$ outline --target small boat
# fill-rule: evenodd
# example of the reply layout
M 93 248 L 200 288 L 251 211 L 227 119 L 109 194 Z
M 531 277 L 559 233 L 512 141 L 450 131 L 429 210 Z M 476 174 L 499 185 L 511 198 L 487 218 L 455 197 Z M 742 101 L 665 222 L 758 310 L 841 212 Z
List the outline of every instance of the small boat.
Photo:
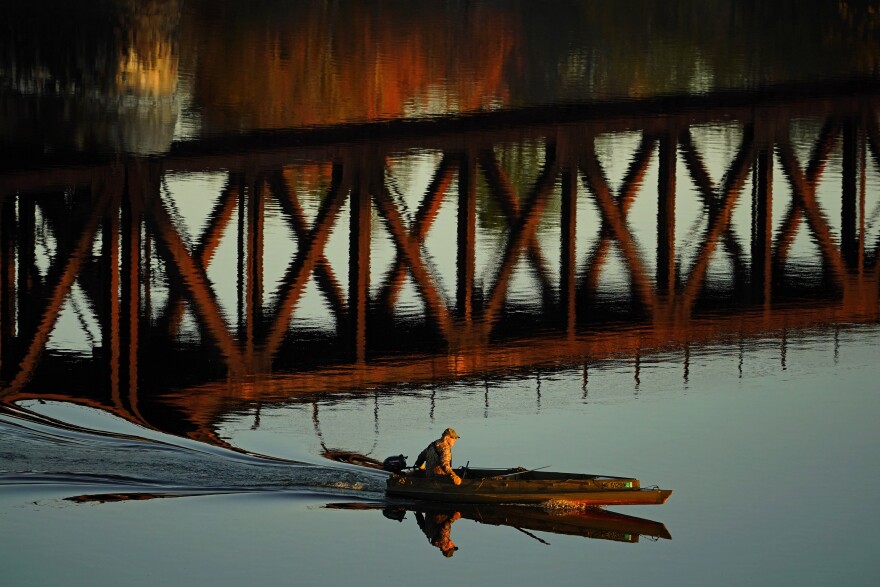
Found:
M 507 469 L 484 469 L 462 468 L 455 471 L 462 479 L 461 485 L 454 485 L 449 477 L 426 477 L 423 470 L 393 472 L 386 481 L 386 494 L 390 496 L 451 503 L 488 503 L 596 506 L 611 505 L 644 505 L 665 503 L 673 491 L 654 487 L 642 488 L 639 479 L 622 477 L 527 470 L 521 468 Z
M 663 490 L 655 486 L 643 488 L 639 480 L 634 478 L 544 471 L 540 469 L 527 470 L 522 468 L 494 469 L 464 467 L 455 470 L 463 482 L 456 487 L 448 477 L 426 477 L 424 471 L 407 468 L 403 455 L 379 461 L 357 453 L 327 450 L 323 454 L 326 458 L 339 462 L 380 470 L 390 474 L 386 482 L 386 495 L 437 502 L 483 504 L 530 504 L 587 506 L 664 504 L 670 496 L 673 490 Z

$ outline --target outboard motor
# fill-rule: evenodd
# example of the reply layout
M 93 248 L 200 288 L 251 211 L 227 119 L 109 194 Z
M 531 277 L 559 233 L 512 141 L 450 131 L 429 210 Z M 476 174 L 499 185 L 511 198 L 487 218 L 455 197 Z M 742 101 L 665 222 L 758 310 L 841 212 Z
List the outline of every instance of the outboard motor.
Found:
M 385 508 L 382 510 L 383 516 L 389 519 L 394 520 L 399 522 L 403 522 L 406 517 L 406 509 L 402 508 L 394 507 L 396 508 Z
M 383 470 L 394 473 L 398 473 L 404 470 L 407 466 L 406 460 L 408 456 L 402 455 L 393 456 L 386 458 L 383 462 Z

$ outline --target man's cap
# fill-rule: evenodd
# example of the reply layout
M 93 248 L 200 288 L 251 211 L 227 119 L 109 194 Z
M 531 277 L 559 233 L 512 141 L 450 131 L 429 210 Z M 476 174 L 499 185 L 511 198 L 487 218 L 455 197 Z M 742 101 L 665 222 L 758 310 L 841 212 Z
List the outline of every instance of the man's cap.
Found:
M 447 436 L 451 437 L 455 439 L 459 439 L 460 437 L 457 433 L 453 428 L 446 428 L 443 433 L 442 436 Z

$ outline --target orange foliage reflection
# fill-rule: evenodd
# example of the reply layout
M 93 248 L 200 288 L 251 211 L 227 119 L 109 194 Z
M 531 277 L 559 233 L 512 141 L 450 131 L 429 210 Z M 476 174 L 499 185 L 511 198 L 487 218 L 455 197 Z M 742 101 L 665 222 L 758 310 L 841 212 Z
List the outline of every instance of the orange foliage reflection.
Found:
M 478 6 L 442 9 L 427 5 L 402 10 L 399 6 L 365 5 L 354 3 L 338 13 L 325 6 L 302 6 L 301 11 L 271 19 L 238 20 L 221 17 L 214 21 L 193 23 L 192 40 L 200 54 L 207 57 L 195 67 L 194 89 L 209 130 L 236 130 L 242 128 L 283 128 L 477 110 L 504 104 L 509 96 L 504 74 L 511 65 L 516 25 L 511 14 Z

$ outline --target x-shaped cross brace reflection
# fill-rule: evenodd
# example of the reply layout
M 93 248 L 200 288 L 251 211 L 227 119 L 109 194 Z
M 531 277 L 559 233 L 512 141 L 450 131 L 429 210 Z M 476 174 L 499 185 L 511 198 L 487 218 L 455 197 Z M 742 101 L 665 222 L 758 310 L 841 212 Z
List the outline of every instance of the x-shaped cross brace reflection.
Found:
M 790 181 L 801 184 L 799 188 L 793 185 L 793 189 L 808 192 L 814 199 L 816 186 L 826 166 L 830 154 L 836 143 L 836 139 L 840 130 L 839 124 L 832 119 L 824 125 L 811 153 L 806 172 L 802 172 L 786 135 L 787 129 L 780 132 L 777 141 L 777 154 L 780 158 L 780 163 L 788 166 L 791 171 L 795 173 L 795 179 L 786 171 Z M 773 274 L 779 274 L 784 267 L 797 230 L 804 213 L 803 200 L 795 194 L 789 203 L 787 211 L 782 222 L 777 240 L 774 246 L 773 263 Z M 782 161 L 782 151 L 786 152 L 786 162 Z M 787 145 L 780 151 L 779 145 L 783 143 Z
M 507 174 L 502 168 L 492 150 L 484 150 L 479 154 L 478 159 L 482 167 L 491 192 L 502 209 L 508 228 L 512 229 L 522 216 L 519 201 L 515 193 L 515 189 Z M 543 299 L 546 306 L 553 298 L 553 288 L 549 278 L 549 271 L 538 241 L 537 235 L 533 232 L 526 242 L 526 252 L 529 260 L 533 267 L 541 285 Z
M 278 301 L 259 359 L 258 369 L 267 369 L 283 342 L 296 306 L 312 273 L 324 257 L 324 250 L 335 222 L 352 186 L 351 165 L 334 163 L 331 185 L 326 196 L 321 204 L 312 228 L 308 233 L 283 277 L 279 290 Z
M 423 299 L 427 314 L 433 319 L 445 340 L 449 343 L 453 343 L 453 322 L 447 303 L 431 277 L 431 273 L 426 266 L 422 257 L 421 240 L 418 225 L 408 229 L 386 185 L 377 178 L 371 187 L 374 202 L 379 213 L 383 218 L 397 250 L 398 261 L 408 267 L 416 287 Z M 432 197 L 439 198 L 440 189 Z M 423 220 L 422 226 L 430 222 Z M 425 219 L 432 215 L 426 214 Z
M 176 269 L 193 305 L 196 317 L 214 340 L 224 357 L 231 375 L 240 375 L 246 373 L 245 364 L 238 343 L 231 333 L 209 281 L 205 268 L 197 257 L 192 254 L 176 229 L 175 224 L 157 193 L 147 197 L 143 203 L 146 223 L 153 233 L 158 249 L 166 256 L 169 265 Z
M 618 215 L 624 223 L 629 211 L 642 184 L 656 142 L 654 138 L 643 136 L 620 187 L 616 198 L 612 197 L 619 211 Z M 585 302 L 585 297 L 591 295 L 597 290 L 599 278 L 612 244 L 615 239 L 611 226 L 605 219 L 603 214 L 600 230 L 600 238 L 593 248 L 579 273 L 583 275 L 584 283 L 580 289 L 581 303 Z M 600 163 L 596 162 L 597 168 L 593 171 L 604 179 L 604 172 Z M 607 185 L 607 179 L 602 182 L 611 193 Z M 589 182 L 584 182 L 589 186 Z
M 549 199 L 556 179 L 560 172 L 560 167 L 556 157 L 556 144 L 548 143 L 546 147 L 546 156 L 543 170 L 536 181 L 531 193 L 511 229 L 503 259 L 498 269 L 481 316 L 480 326 L 484 336 L 488 336 L 494 326 L 503 307 L 512 274 L 521 255 L 536 238 L 535 234 L 541 217 Z
M 64 302 L 90 253 L 102 218 L 113 211 L 111 203 L 122 189 L 122 181 L 110 181 L 100 187 L 96 203 L 91 209 L 89 214 L 81 219 L 82 223 L 81 230 L 72 232 L 78 236 L 70 245 L 70 250 L 56 254 L 54 263 L 49 269 L 45 283 L 52 289 L 47 291 L 44 305 L 33 333 L 22 334 L 22 338 L 28 335 L 32 337 L 19 364 L 19 368 L 10 382 L 0 393 L 0 398 L 20 392 L 32 377 L 41 354 L 45 348 L 63 307 Z
M 275 196 L 286 215 L 291 228 L 299 246 L 306 242 L 310 233 L 306 217 L 295 192 L 284 179 L 282 173 L 278 172 L 268 176 L 268 183 L 271 191 Z M 322 253 L 318 256 L 315 266 L 316 283 L 330 304 L 332 309 L 338 320 L 342 320 L 347 313 L 347 308 L 342 287 L 339 283 L 326 256 Z
M 457 158 L 445 153 L 430 182 L 413 221 L 411 228 L 407 232 L 407 239 L 423 242 L 437 216 L 443 200 L 459 166 Z M 383 280 L 384 285 L 379 295 L 379 305 L 391 314 L 407 274 L 408 264 L 400 246 L 398 246 L 396 258 L 392 267 Z
M 385 186 L 378 186 L 374 197 L 377 207 L 384 218 L 398 250 L 397 258 L 383 289 L 381 297 L 384 306 L 390 309 L 404 277 L 407 266 L 411 269 L 416 285 L 425 300 L 428 313 L 433 316 L 448 341 L 452 319 L 448 309 L 421 260 L 421 252 L 419 247 L 436 215 L 454 172 L 461 169 L 454 156 L 446 154 L 431 182 L 411 228 L 407 230 Z M 494 195 L 502 205 L 509 225 L 521 219 L 519 204 L 505 175 L 498 165 L 493 153 L 482 153 L 479 158 Z M 546 295 L 550 288 L 545 266 L 533 229 L 527 245 L 531 260 L 536 266 Z M 506 287 L 505 273 L 509 278 L 509 272 L 502 271 L 502 293 Z M 493 320 L 492 295 L 488 309 L 489 321 Z M 509 259 L 509 264 L 515 264 L 518 253 Z M 469 246 L 466 242 L 458 246 Z
M 628 227 L 625 216 L 638 182 L 634 182 L 625 186 L 624 196 L 619 203 L 614 197 L 595 149 L 595 137 L 590 136 L 584 143 L 583 152 L 580 158 L 580 167 L 583 172 L 583 180 L 600 212 L 603 227 L 607 227 L 607 236 L 617 241 L 629 271 L 633 286 L 642 304 L 647 310 L 649 314 L 653 313 L 657 303 L 654 289 L 641 260 L 642 256 L 637 243 Z
M 749 125 L 744 128 L 742 142 L 735 158 L 726 172 L 719 196 L 712 199 L 717 204 L 709 208 L 709 222 L 705 237 L 700 247 L 700 251 L 688 274 L 676 309 L 680 317 L 690 317 L 695 303 L 703 287 L 710 262 L 720 237 L 729 230 L 733 212 L 745 182 L 748 177 L 754 157 L 754 129 Z
M 789 140 L 787 136 L 781 136 L 777 141 L 777 152 L 781 166 L 791 185 L 793 194 L 793 203 L 803 212 L 810 230 L 817 241 L 823 258 L 839 284 L 845 287 L 847 271 L 838 246 L 835 242 L 822 209 L 816 197 L 816 179 L 810 179 L 802 170 Z
M 208 225 L 198 240 L 192 255 L 204 269 L 208 268 L 235 211 L 236 204 L 240 194 L 240 183 L 235 177 L 230 177 L 224 187 L 218 200 L 209 216 Z M 166 305 L 166 309 L 158 321 L 161 326 L 159 331 L 164 331 L 170 336 L 174 336 L 179 329 L 186 306 L 180 290 L 172 288 Z
M 681 134 L 679 140 L 684 161 L 695 184 L 698 189 L 698 193 L 710 216 L 716 215 L 719 211 L 720 202 L 717 195 L 718 189 L 708 172 L 702 156 L 697 150 L 689 128 Z M 723 230 L 724 244 L 730 255 L 738 282 L 746 278 L 747 269 L 743 259 L 744 255 L 742 246 L 729 224 Z

